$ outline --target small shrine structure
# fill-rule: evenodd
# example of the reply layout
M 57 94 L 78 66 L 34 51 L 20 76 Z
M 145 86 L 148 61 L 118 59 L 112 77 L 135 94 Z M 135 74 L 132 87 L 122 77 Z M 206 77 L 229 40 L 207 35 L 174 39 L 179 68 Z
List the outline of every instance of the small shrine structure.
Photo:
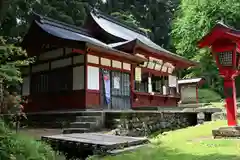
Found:
M 189 79 L 184 79 L 178 80 L 179 91 L 181 98 L 180 104 L 197 104 L 199 102 L 198 98 L 198 88 L 205 82 L 204 78 L 193 78 Z

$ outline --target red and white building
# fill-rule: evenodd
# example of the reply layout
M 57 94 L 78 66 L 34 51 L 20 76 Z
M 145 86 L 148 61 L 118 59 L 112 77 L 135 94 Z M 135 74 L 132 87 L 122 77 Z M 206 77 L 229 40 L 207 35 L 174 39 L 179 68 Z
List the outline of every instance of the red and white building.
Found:
M 22 95 L 28 97 L 28 102 L 25 107 L 26 112 L 31 112 L 65 110 L 85 110 L 89 109 L 100 110 L 147 109 L 161 107 L 175 107 L 180 99 L 177 81 L 176 70 L 190 67 L 196 65 L 195 63 L 168 51 L 162 48 L 150 40 L 145 34 L 118 21 L 111 17 L 93 9 L 89 14 L 87 19 L 83 27 L 79 27 L 70 25 L 48 18 L 36 14 L 32 23 L 22 43 L 22 47 L 27 51 L 29 57 L 36 57 L 35 63 L 23 70 L 23 80 Z

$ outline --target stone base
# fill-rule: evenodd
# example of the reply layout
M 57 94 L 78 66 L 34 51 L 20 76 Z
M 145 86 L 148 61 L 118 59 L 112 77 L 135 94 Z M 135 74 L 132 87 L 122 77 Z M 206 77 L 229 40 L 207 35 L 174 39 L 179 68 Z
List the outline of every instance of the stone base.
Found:
M 214 138 L 240 138 L 240 126 L 231 126 L 227 127 L 221 127 L 218 129 L 212 130 L 212 134 Z

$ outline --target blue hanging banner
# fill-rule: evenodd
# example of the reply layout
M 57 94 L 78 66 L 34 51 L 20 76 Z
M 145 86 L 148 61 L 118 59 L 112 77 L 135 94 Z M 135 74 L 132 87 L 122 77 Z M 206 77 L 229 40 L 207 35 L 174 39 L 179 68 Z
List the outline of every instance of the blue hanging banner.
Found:
M 110 86 L 111 88 L 110 83 L 110 75 L 109 71 L 105 70 L 102 70 L 104 83 L 105 93 L 105 99 L 107 104 L 110 104 L 111 99 Z

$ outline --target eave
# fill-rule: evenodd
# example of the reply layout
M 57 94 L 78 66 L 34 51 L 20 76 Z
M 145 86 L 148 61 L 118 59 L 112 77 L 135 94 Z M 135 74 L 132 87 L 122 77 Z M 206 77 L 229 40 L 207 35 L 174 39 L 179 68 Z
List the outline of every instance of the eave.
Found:
M 139 31 L 136 30 L 124 24 L 109 16 L 107 16 L 95 9 L 92 9 L 91 13 L 90 14 L 92 18 L 92 20 L 96 22 L 95 23 L 101 29 L 100 31 L 115 37 L 119 38 L 119 42 L 112 44 L 108 45 L 116 49 L 123 51 L 134 51 L 133 48 L 140 48 L 148 52 L 155 54 L 156 56 L 163 57 L 168 60 L 170 61 L 174 61 L 178 67 L 189 68 L 187 67 L 197 66 L 198 64 L 185 58 L 175 54 L 161 47 L 153 42 L 145 35 Z
M 86 34 L 82 33 L 82 31 L 75 28 L 70 27 L 66 25 L 66 26 L 62 23 L 57 23 L 53 21 L 49 21 L 49 19 L 46 20 L 40 17 L 38 20 L 34 20 L 30 28 L 28 33 L 25 37 L 23 41 L 22 46 L 25 50 L 26 49 L 32 48 L 30 44 L 30 42 L 36 44 L 40 46 L 44 43 L 47 43 L 57 45 L 57 43 L 59 47 L 73 47 L 77 49 L 79 45 L 80 46 L 85 45 L 91 48 L 102 52 L 106 54 L 110 54 L 117 57 L 129 60 L 133 63 L 141 63 L 147 60 L 143 59 L 145 58 L 140 58 L 125 52 L 119 51 L 115 49 L 110 47 L 106 44 Z M 40 37 L 41 41 L 33 41 L 34 37 Z M 28 55 L 31 56 L 35 56 L 33 55 Z
M 163 51 L 163 48 L 159 49 L 156 48 L 159 46 L 155 45 L 155 47 L 151 47 L 148 45 L 144 43 L 137 39 L 133 39 L 135 40 L 118 43 L 112 44 L 109 45 L 119 50 L 125 51 L 125 50 L 129 51 L 128 50 L 134 51 L 134 49 L 138 50 L 136 49 L 144 50 L 144 52 L 153 54 L 154 55 L 159 58 L 161 58 L 171 62 L 174 62 L 177 67 L 180 68 L 186 68 L 196 66 L 198 65 L 198 63 L 191 61 L 187 59 L 176 54 L 174 54 L 166 50 Z
M 198 47 L 201 48 L 207 47 L 211 47 L 214 42 L 222 40 L 226 40 L 234 42 L 240 42 L 240 30 L 233 29 L 232 27 L 226 25 L 221 22 L 218 22 L 211 30 L 208 34 L 203 37 L 198 43 Z

